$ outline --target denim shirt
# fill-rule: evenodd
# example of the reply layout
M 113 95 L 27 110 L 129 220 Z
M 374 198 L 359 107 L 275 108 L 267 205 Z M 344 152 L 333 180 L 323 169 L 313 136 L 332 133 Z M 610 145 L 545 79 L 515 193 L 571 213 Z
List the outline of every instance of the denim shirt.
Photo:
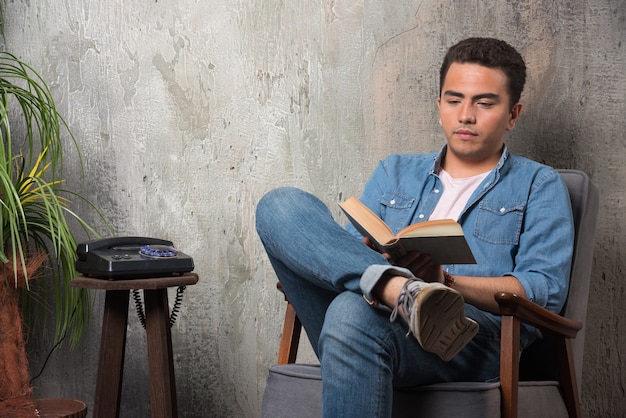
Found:
M 546 165 L 509 153 L 506 146 L 497 166 L 489 173 L 472 195 L 457 220 L 460 224 L 477 261 L 475 265 L 444 265 L 451 275 L 494 277 L 508 275 L 515 276 L 523 287 L 529 300 L 556 313 L 560 312 L 567 295 L 573 248 L 574 233 L 571 206 L 568 191 L 558 172 Z M 395 233 L 407 225 L 428 220 L 439 200 L 443 186 L 438 174 L 446 149 L 445 145 L 439 154 L 409 155 L 393 155 L 381 161 L 368 181 L 360 200 L 386 222 Z M 362 277 L 362 288 L 366 297 L 372 297 L 370 292 L 383 273 L 392 270 L 408 276 L 408 270 L 385 266 L 369 267 Z M 357 237 L 362 237 L 350 224 L 347 229 Z

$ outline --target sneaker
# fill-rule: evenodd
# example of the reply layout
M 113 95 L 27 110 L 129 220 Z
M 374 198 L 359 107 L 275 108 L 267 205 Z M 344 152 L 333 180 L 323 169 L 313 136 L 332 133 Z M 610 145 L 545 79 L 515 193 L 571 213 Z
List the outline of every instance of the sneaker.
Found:
M 401 291 L 390 318 L 392 322 L 397 318 L 398 310 L 402 309 L 409 325 L 409 333 L 412 333 L 425 350 L 436 354 L 445 361 L 451 360 L 478 332 L 479 325 L 473 320 L 464 316 L 464 299 L 459 292 L 440 283 L 427 283 L 417 280 L 408 280 Z

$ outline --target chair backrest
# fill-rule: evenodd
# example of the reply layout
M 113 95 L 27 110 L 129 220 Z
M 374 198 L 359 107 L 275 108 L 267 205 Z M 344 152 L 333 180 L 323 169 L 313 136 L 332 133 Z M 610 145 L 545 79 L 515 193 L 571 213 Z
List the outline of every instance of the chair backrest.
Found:
M 578 170 L 558 169 L 569 191 L 572 207 L 575 231 L 574 251 L 571 270 L 569 291 L 565 306 L 561 314 L 566 317 L 583 323 L 583 327 L 571 344 L 574 358 L 578 392 L 581 393 L 583 355 L 584 351 L 585 327 L 593 257 L 594 241 L 599 202 L 599 194 L 597 189 L 590 181 L 586 174 Z M 536 373 L 537 369 L 544 372 L 556 363 L 545 353 L 554 352 L 545 347 L 552 344 L 551 338 L 547 338 L 539 344 L 533 344 L 532 349 L 526 350 L 522 356 L 520 374 L 526 380 L 530 379 L 545 378 L 545 373 Z M 527 366 L 531 364 L 537 365 L 538 368 Z M 535 370 L 523 370 L 526 368 L 530 368 Z
M 586 320 L 590 283 L 593 261 L 594 240 L 599 206 L 599 195 L 598 190 L 585 173 L 575 170 L 563 170 L 559 171 L 569 190 L 573 213 L 576 234 L 568 298 L 563 312 L 564 316 L 581 322 L 585 324 Z M 585 331 L 586 326 L 584 325 L 572 343 L 579 393 L 581 393 L 583 354 L 584 350 Z

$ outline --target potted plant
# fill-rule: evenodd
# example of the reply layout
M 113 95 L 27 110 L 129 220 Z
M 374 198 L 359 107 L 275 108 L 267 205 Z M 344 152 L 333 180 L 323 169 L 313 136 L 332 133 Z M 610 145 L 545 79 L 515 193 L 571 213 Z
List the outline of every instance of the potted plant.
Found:
M 79 194 L 64 188 L 63 170 L 64 142 L 69 142 L 80 156 L 77 144 L 63 118 L 59 115 L 48 87 L 36 71 L 15 56 L 5 52 L 0 52 L 0 169 L 0 416 L 4 416 L 2 406 L 15 409 L 19 404 L 32 413 L 31 389 L 29 384 L 25 346 L 22 331 L 22 305 L 34 301 L 30 296 L 31 279 L 38 277 L 50 278 L 50 286 L 45 286 L 53 296 L 55 337 L 56 342 L 67 336 L 71 344 L 76 344 L 88 324 L 90 313 L 89 294 L 84 290 L 70 287 L 70 280 L 77 275 L 74 267 L 76 256 L 76 241 L 73 229 L 84 230 L 88 237 L 98 236 L 93 228 L 72 210 L 71 203 L 77 199 L 85 201 L 101 216 L 100 212 Z M 19 299 L 22 291 L 27 297 Z

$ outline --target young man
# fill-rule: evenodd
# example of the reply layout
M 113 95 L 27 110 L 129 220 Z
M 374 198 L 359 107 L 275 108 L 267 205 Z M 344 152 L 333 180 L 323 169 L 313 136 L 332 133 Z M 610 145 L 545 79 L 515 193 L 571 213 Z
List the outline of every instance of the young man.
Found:
M 513 129 L 522 109 L 519 99 L 524 86 L 526 70 L 522 57 L 506 42 L 489 38 L 470 38 L 450 47 L 440 70 L 439 118 L 447 143 L 437 155 L 393 155 L 380 162 L 366 186 L 360 199 L 396 232 L 407 225 L 429 219 L 454 218 L 461 224 L 478 263 L 474 265 L 434 265 L 427 254 L 411 253 L 398 259 L 376 252 L 350 224 L 344 230 L 332 218 L 325 204 L 309 194 L 294 188 L 280 188 L 265 195 L 257 207 L 257 229 L 276 274 L 304 326 L 322 366 L 324 417 L 382 417 L 391 415 L 393 387 L 408 387 L 447 381 L 485 381 L 499 377 L 499 318 L 493 294 L 500 291 L 513 292 L 557 313 L 561 309 L 567 292 L 572 252 L 573 228 L 568 192 L 558 173 L 549 167 L 509 153 L 504 143 L 505 133 Z M 526 346 L 537 337 L 534 328 L 524 326 L 521 346 Z

